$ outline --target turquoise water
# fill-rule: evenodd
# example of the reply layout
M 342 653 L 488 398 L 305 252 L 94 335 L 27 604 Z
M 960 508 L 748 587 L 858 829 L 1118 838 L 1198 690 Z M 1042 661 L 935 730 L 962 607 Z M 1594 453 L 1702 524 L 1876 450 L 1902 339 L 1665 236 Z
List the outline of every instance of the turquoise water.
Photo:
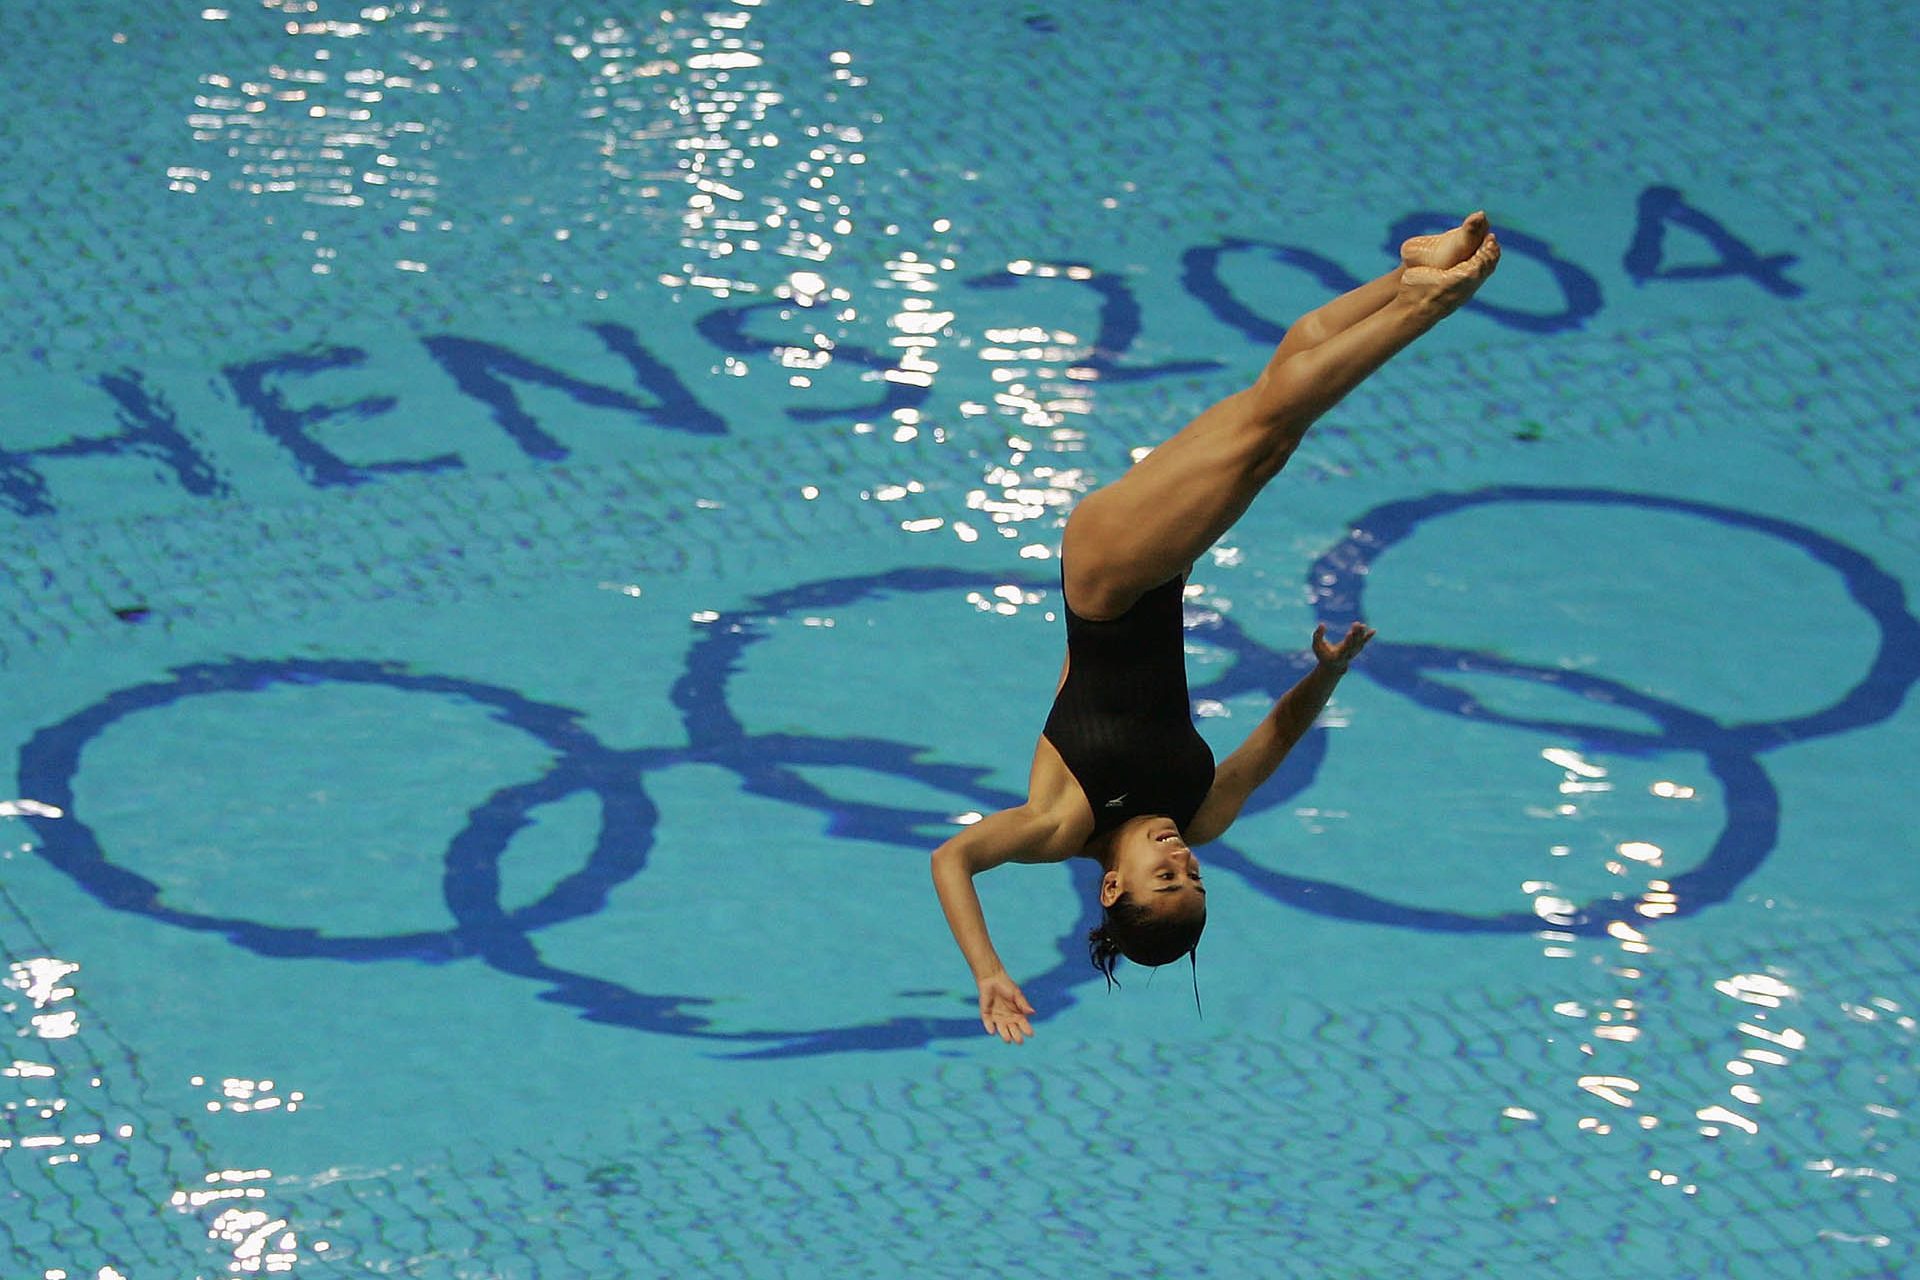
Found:
M 254 5 L 44 8 L 11 16 L 0 362 L 0 750 L 0 945 L 11 967 L 0 1181 L 4 1273 L 47 1280 L 192 1276 L 1219 1275 L 1898 1276 L 1915 1265 L 1920 943 L 1908 761 L 1920 745 L 1914 423 L 1913 14 L 1897 6 L 1655 8 L 1072 6 L 774 0 L 662 12 L 279 0 Z M 926 878 L 926 852 L 959 822 L 1017 797 L 1059 661 L 1057 537 L 1073 502 L 1257 370 L 1287 319 L 1390 263 L 1391 245 L 1484 204 L 1509 250 L 1482 298 L 1351 396 L 1192 579 L 1188 658 L 1201 731 L 1224 752 L 1294 677 L 1314 621 L 1364 617 L 1381 632 L 1315 733 L 1207 861 L 1212 902 L 1196 1016 L 1184 975 L 1128 972 L 1110 995 L 1076 942 L 1090 922 L 1081 868 L 1005 868 L 980 882 L 996 943 L 1040 1012 L 1031 1044 L 987 1040 Z

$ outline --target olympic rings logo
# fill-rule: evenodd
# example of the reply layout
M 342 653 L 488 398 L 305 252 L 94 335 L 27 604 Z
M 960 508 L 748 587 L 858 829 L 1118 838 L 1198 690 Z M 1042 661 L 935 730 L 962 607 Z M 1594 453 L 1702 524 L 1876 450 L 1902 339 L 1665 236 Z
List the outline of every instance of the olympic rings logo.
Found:
M 916 1046 L 978 1033 L 976 1018 L 900 1017 L 858 1025 L 723 1030 L 694 996 L 649 991 L 559 965 L 541 952 L 541 930 L 600 912 L 613 890 L 645 872 L 660 818 L 642 783 L 648 772 L 681 764 L 715 765 L 736 775 L 744 791 L 824 814 L 832 832 L 926 853 L 925 827 L 948 820 L 945 813 L 835 797 L 806 773 L 822 766 L 848 766 L 945 792 L 987 810 L 1021 800 L 980 783 L 986 770 L 924 761 L 915 745 L 881 738 L 749 733 L 729 703 L 729 682 L 773 621 L 885 595 L 1002 586 L 1006 578 L 930 567 L 809 583 L 770 594 L 708 623 L 690 648 L 671 697 L 687 731 L 687 746 L 613 749 L 582 728 L 575 710 L 533 701 L 513 690 L 366 661 L 308 659 L 240 660 L 180 667 L 168 678 L 126 688 L 33 736 L 20 753 L 19 790 L 66 816 L 28 815 L 39 835 L 36 852 L 106 906 L 184 929 L 211 932 L 261 956 L 359 961 L 476 961 L 544 986 L 541 998 L 570 1006 L 592 1021 L 728 1043 L 744 1057 Z M 462 701 L 545 745 L 553 759 L 541 776 L 497 790 L 475 809 L 442 854 L 442 899 L 453 924 L 446 929 L 346 936 L 171 905 L 160 885 L 114 862 L 75 808 L 74 785 L 86 746 L 108 728 L 145 712 L 209 694 L 256 692 L 282 685 L 359 685 Z M 1892 716 L 1920 675 L 1920 629 L 1898 581 L 1860 552 L 1800 524 L 1691 500 L 1598 489 L 1504 487 L 1396 501 L 1361 515 L 1349 537 L 1314 563 L 1308 578 L 1321 615 L 1334 629 L 1363 618 L 1366 575 L 1380 555 L 1431 522 L 1475 507 L 1514 502 L 1581 504 L 1686 514 L 1787 542 L 1834 572 L 1880 633 L 1876 655 L 1861 679 L 1834 705 L 1788 719 L 1730 724 L 1596 675 L 1522 664 L 1488 654 L 1378 639 L 1354 671 L 1426 708 L 1518 729 L 1551 731 L 1595 750 L 1698 752 L 1725 792 L 1726 824 L 1705 858 L 1670 881 L 1676 916 L 1723 903 L 1774 848 L 1781 802 L 1761 758 L 1779 746 L 1863 727 Z M 1223 841 L 1207 861 L 1274 899 L 1337 918 L 1454 933 L 1515 933 L 1541 929 L 1537 913 L 1474 915 L 1390 901 L 1337 884 L 1284 875 L 1260 866 Z M 599 799 L 600 827 L 582 862 L 533 901 L 511 909 L 502 901 L 501 857 L 535 810 L 584 792 Z M 1521 717 L 1491 709 L 1440 677 L 1449 672 L 1536 682 L 1639 713 L 1656 731 Z M 1298 677 L 1300 658 L 1265 648 L 1224 617 L 1201 623 L 1204 638 L 1236 658 L 1224 676 L 1192 690 L 1194 698 L 1278 697 Z M 1022 982 L 1051 1015 L 1070 1007 L 1091 976 L 1075 941 L 1091 922 L 1091 898 L 1082 894 L 1082 918 L 1059 944 L 1060 963 Z M 1309 783 L 1325 756 L 1325 734 L 1314 733 L 1298 747 L 1293 764 L 1249 804 L 1249 813 L 1281 805 Z M 1629 916 L 1636 903 L 1616 895 L 1579 906 L 1558 929 L 1592 935 Z M 1012 585 L 1052 591 L 1052 581 Z

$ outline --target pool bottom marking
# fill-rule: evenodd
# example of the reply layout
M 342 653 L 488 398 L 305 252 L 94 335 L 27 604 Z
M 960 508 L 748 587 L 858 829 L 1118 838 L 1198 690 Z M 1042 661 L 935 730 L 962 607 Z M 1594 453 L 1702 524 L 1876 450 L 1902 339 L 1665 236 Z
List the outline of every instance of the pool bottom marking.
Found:
M 723 1030 L 704 1015 L 705 997 L 643 991 L 548 962 L 534 937 L 544 927 L 599 913 L 613 890 L 645 871 L 659 817 L 641 782 L 648 771 L 688 764 L 715 765 L 736 774 L 746 792 L 823 813 L 830 833 L 925 852 L 925 830 L 948 822 L 950 813 L 840 799 L 799 772 L 817 766 L 847 766 L 945 791 L 989 812 L 1022 799 L 983 784 L 988 768 L 928 763 L 917 745 L 877 738 L 748 733 L 728 702 L 728 684 L 773 620 L 892 594 L 1004 587 L 1009 579 L 947 568 L 919 568 L 794 585 L 702 625 L 671 693 L 690 745 L 614 750 L 580 727 L 578 711 L 533 701 L 512 689 L 357 660 L 240 660 L 179 667 L 169 678 L 126 688 L 32 737 L 20 753 L 20 794 L 36 800 L 15 810 L 38 832 L 36 852 L 106 906 L 185 929 L 217 933 L 254 954 L 287 958 L 444 963 L 470 958 L 546 986 L 540 998 L 572 1007 L 595 1022 L 732 1043 L 748 1058 L 913 1047 L 979 1033 L 976 1018 L 900 1017 L 854 1025 Z M 73 785 L 85 746 L 113 723 L 206 693 L 252 693 L 280 684 L 367 684 L 472 702 L 550 747 L 555 761 L 541 777 L 502 788 L 476 807 L 443 855 L 443 900 L 454 922 L 447 930 L 344 936 L 173 907 L 155 882 L 113 862 L 74 807 Z M 1599 676 L 1519 663 L 1483 653 L 1378 640 L 1356 672 L 1432 711 L 1571 739 L 1588 751 L 1701 753 L 1726 795 L 1727 823 L 1704 859 L 1642 899 L 1618 894 L 1558 910 L 1549 927 L 1569 935 L 1600 936 L 1696 913 L 1727 900 L 1776 845 L 1781 800 L 1760 758 L 1777 747 L 1874 724 L 1895 713 L 1920 675 L 1920 630 L 1898 581 L 1860 552 L 1799 524 L 1692 500 L 1600 489 L 1507 486 L 1396 501 L 1371 510 L 1308 571 L 1313 598 L 1331 628 L 1363 620 L 1362 591 L 1375 559 L 1430 521 L 1473 507 L 1506 502 L 1567 503 L 1679 512 L 1787 541 L 1835 571 L 1880 632 L 1880 647 L 1866 674 L 1833 706 L 1788 719 L 1730 725 Z M 1329 917 L 1438 932 L 1512 934 L 1540 931 L 1540 911 L 1480 915 L 1395 902 L 1339 884 L 1271 871 L 1222 841 L 1208 860 L 1272 899 Z M 600 831 L 584 862 L 531 903 L 511 910 L 501 902 L 501 857 L 535 810 L 584 791 L 601 801 Z M 1438 677 L 1447 671 L 1534 682 L 1639 713 L 1657 732 L 1502 714 Z M 1304 670 L 1304 657 L 1265 649 L 1224 616 L 1207 614 L 1192 629 L 1236 659 L 1222 676 L 1190 692 L 1197 703 L 1254 694 L 1277 699 Z M 1056 943 L 1057 963 L 1022 984 L 1053 1017 L 1071 1007 L 1091 974 L 1077 941 L 1094 921 L 1090 893 L 1080 892 L 1081 917 Z M 1288 769 L 1248 804 L 1248 813 L 1277 808 L 1311 785 L 1326 755 L 1326 732 L 1317 728 L 1298 747 Z M 1055 582 L 1014 578 L 1013 587 L 1050 592 Z

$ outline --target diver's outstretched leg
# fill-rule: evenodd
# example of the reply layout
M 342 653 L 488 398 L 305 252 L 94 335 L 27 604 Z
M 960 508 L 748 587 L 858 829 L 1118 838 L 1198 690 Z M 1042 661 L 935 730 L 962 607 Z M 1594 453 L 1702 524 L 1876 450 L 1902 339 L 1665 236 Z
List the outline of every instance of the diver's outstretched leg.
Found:
M 1498 266 L 1498 239 L 1469 221 L 1415 249 L 1416 261 L 1329 304 L 1294 326 L 1314 325 L 1288 352 L 1284 341 L 1253 386 L 1212 406 L 1110 485 L 1082 500 L 1067 524 L 1062 549 L 1066 596 L 1075 612 L 1090 618 L 1113 618 L 1126 611 L 1141 594 L 1183 572 L 1238 519 L 1261 489 L 1284 467 L 1312 422 L 1397 353 L 1465 303 Z M 1477 242 L 1470 256 L 1444 267 L 1433 264 L 1457 251 L 1468 238 Z
M 1269 364 L 1279 363 L 1330 338 L 1386 305 L 1397 292 L 1401 273 L 1406 268 L 1420 266 L 1448 269 L 1473 256 L 1490 231 L 1486 213 L 1477 210 L 1448 232 L 1410 238 L 1401 244 L 1401 267 L 1345 293 L 1296 320 L 1284 336 Z

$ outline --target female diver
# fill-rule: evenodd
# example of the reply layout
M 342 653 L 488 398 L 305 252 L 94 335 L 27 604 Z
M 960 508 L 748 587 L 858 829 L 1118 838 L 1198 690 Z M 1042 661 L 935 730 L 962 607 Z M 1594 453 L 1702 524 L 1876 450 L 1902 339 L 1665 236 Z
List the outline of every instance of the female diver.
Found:
M 1090 934 L 1090 957 L 1110 981 L 1118 955 L 1151 967 L 1193 953 L 1205 922 L 1205 888 L 1191 847 L 1218 838 L 1311 725 L 1345 671 L 1375 633 L 1357 622 L 1335 643 L 1320 626 L 1311 641 L 1318 663 L 1219 766 L 1191 723 L 1182 635 L 1182 589 L 1193 561 L 1227 531 L 1289 460 L 1311 423 L 1393 356 L 1466 302 L 1495 270 L 1501 253 L 1484 214 L 1476 212 L 1451 231 L 1407 240 L 1397 269 L 1330 302 L 1293 323 L 1255 383 L 1208 409 L 1110 485 L 1084 498 L 1067 521 L 1061 552 L 1068 649 L 1055 701 L 1033 756 L 1026 803 L 985 817 L 941 844 L 931 855 L 932 876 L 947 921 L 977 983 L 983 1027 L 1011 1044 L 1031 1036 L 1033 1008 L 995 953 L 971 877 L 1006 862 L 1049 863 L 1085 856 L 1100 863 L 1104 924 Z

